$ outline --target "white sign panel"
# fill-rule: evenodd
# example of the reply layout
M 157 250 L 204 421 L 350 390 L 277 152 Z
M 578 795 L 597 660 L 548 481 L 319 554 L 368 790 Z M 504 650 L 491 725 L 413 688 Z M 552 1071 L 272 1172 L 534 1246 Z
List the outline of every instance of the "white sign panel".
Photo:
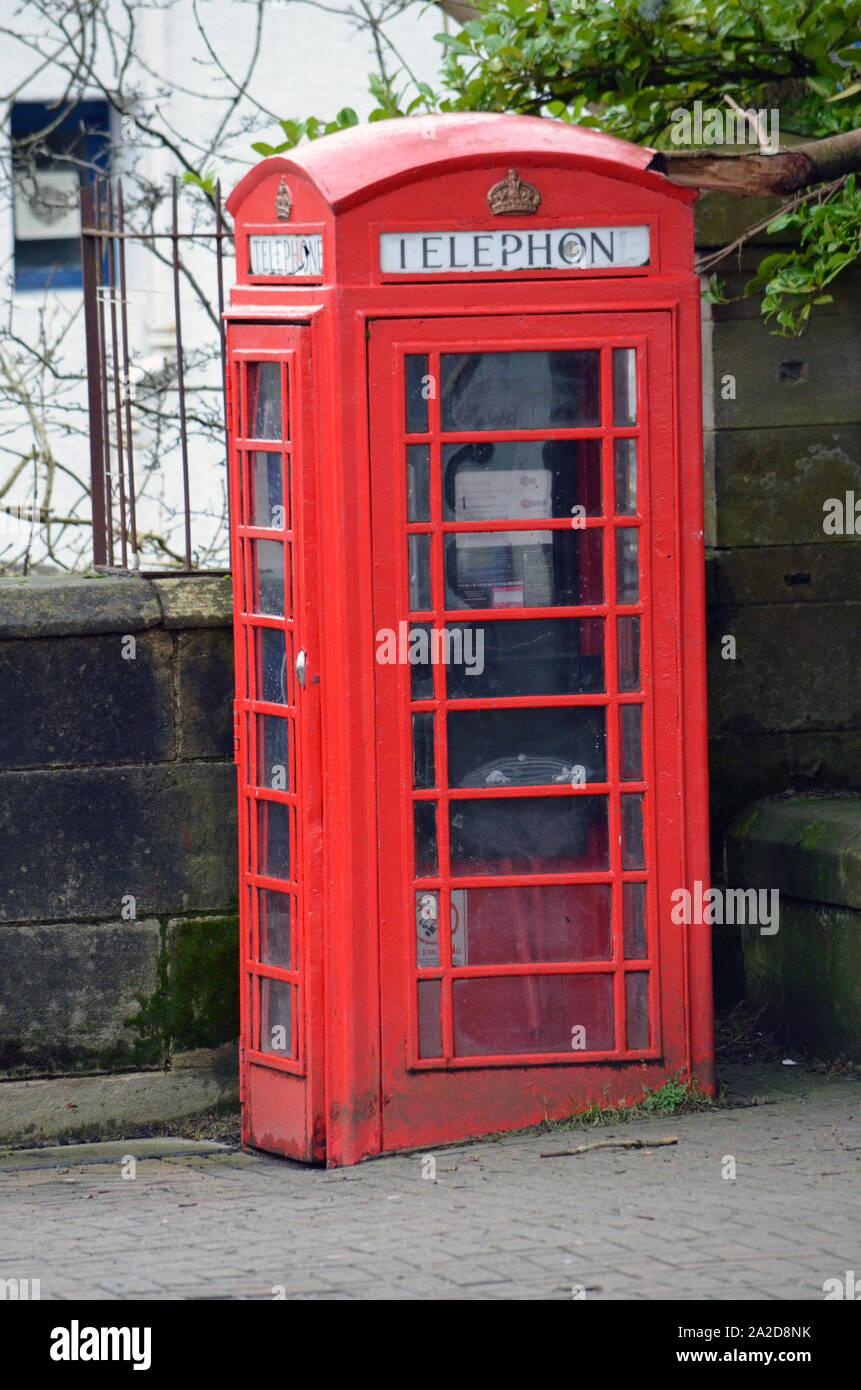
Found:
M 24 241 L 79 238 L 81 233 L 79 202 L 80 182 L 77 172 L 65 170 L 44 170 L 20 175 L 16 180 L 14 188 L 14 218 L 16 239 Z
M 293 276 L 322 276 L 322 233 L 294 234 L 249 235 L 250 274 L 286 277 Z
M 439 893 L 433 889 L 416 895 L 417 964 L 420 968 L 439 966 L 440 962 L 438 925 L 439 907 Z M 468 964 L 467 939 L 467 889 L 452 889 L 450 897 L 452 965 L 461 966 Z
M 649 265 L 650 245 L 648 224 L 631 226 L 562 228 L 547 230 L 519 227 L 496 228 L 477 231 L 444 231 L 380 233 L 380 269 L 385 274 L 479 273 L 490 271 L 554 270 L 572 272 L 594 269 Z

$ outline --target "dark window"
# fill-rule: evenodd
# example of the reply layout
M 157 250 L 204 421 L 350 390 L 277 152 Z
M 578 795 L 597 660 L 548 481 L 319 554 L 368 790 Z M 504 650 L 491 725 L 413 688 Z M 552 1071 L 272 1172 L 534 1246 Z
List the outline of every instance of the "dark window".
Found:
M 14 175 L 15 283 L 16 290 L 81 287 L 79 190 L 82 185 L 109 172 L 109 108 L 105 101 L 87 100 L 66 111 L 63 106 L 36 102 L 14 103 L 10 117 Z

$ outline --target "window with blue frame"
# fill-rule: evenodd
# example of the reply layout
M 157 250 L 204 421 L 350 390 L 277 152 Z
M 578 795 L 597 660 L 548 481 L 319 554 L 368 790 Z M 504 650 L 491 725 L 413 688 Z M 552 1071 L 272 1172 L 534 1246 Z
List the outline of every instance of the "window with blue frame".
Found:
M 81 266 L 79 193 L 81 186 L 108 174 L 110 157 L 110 110 L 106 101 L 84 100 L 68 110 L 58 103 L 19 102 L 12 105 L 11 130 L 14 178 L 15 290 L 82 287 Z

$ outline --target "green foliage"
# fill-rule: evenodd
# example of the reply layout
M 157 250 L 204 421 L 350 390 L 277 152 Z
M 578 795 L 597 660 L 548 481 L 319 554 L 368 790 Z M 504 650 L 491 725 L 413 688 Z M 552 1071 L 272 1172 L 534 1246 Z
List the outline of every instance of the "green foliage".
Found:
M 591 1129 L 621 1124 L 632 1120 L 683 1113 L 694 1113 L 717 1107 L 725 1103 L 723 1094 L 714 1099 L 707 1096 L 697 1078 L 688 1078 L 684 1072 L 679 1072 L 655 1089 L 643 1088 L 641 1100 L 613 1106 L 608 1103 L 594 1103 L 558 1121 L 546 1120 L 538 1128 L 545 1130 Z
M 666 149 L 673 145 L 674 113 L 700 101 L 704 108 L 720 108 L 728 96 L 743 109 L 779 109 L 781 133 L 814 140 L 858 126 L 861 109 L 861 0 L 478 0 L 483 12 L 455 34 L 436 35 L 443 50 L 440 91 L 410 81 L 398 91 L 394 79 L 371 75 L 372 121 L 432 111 L 509 111 L 537 115 L 606 130 L 632 141 Z M 861 209 L 854 179 L 845 178 L 819 193 L 791 200 L 771 225 L 772 232 L 790 228 L 799 236 L 798 247 L 767 258 L 747 290 L 762 294 L 762 312 L 780 334 L 802 333 L 815 306 L 829 300 L 823 289 L 861 257 Z M 347 107 L 328 123 L 317 118 L 280 122 L 286 140 L 277 145 L 254 144 L 260 154 L 272 154 L 358 123 L 356 113 Z
M 824 289 L 861 256 L 861 193 L 853 173 L 834 189 L 819 196 L 799 209 L 776 218 L 769 226 L 770 234 L 789 228 L 800 232 L 799 248 L 766 257 L 746 287 L 746 294 L 763 293 L 762 311 L 768 319 L 776 321 L 779 331 L 787 335 L 798 335 L 806 326 L 814 307 L 832 301 L 833 296 Z
M 214 199 L 216 191 L 216 174 L 207 172 L 199 173 L 192 171 L 185 171 L 182 176 L 182 181 L 190 186 L 200 188 L 210 199 Z
M 457 36 L 437 36 L 446 51 L 441 78 L 460 108 L 547 114 L 610 130 L 630 140 L 667 143 L 673 110 L 697 100 L 714 107 L 728 94 L 742 106 L 770 106 L 789 98 L 792 131 L 813 137 L 848 128 L 841 110 L 858 105 L 850 98 L 854 80 L 861 75 L 858 26 L 861 13 L 857 0 L 634 0 L 488 0 L 479 19 L 471 20 Z
M 355 111 L 349 107 L 343 107 L 332 120 L 322 121 L 313 116 L 303 120 L 281 120 L 279 124 L 285 139 L 275 146 L 262 141 L 253 143 L 252 148 L 258 153 L 266 157 L 282 153 L 296 146 L 304 139 L 313 140 L 327 134 L 332 134 L 359 124 L 359 119 Z
M 704 108 L 719 107 L 728 95 L 743 109 L 779 108 L 781 131 L 812 140 L 857 127 L 861 108 L 861 0 L 657 0 L 523 0 L 488 0 L 480 18 L 470 21 L 457 36 L 437 36 L 445 49 L 441 80 L 451 96 L 446 105 L 469 110 L 508 110 L 545 115 L 610 131 L 629 140 L 670 148 L 674 112 L 701 100 Z M 821 192 L 796 200 L 770 224 L 770 232 L 791 229 L 799 236 L 799 247 L 767 258 L 746 289 L 762 295 L 762 312 L 780 334 L 797 335 L 805 329 L 814 306 L 830 301 L 824 287 L 861 257 L 861 200 L 850 175 Z

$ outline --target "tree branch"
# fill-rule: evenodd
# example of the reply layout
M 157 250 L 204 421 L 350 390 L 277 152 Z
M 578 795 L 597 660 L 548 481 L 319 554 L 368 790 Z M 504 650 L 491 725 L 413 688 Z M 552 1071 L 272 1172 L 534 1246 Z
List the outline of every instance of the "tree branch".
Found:
M 772 154 L 720 155 L 710 151 L 661 151 L 656 153 L 648 166 L 650 170 L 665 174 L 670 181 L 680 185 L 744 196 L 769 196 L 790 194 L 814 184 L 839 179 L 850 173 L 861 171 L 861 127 L 822 139 L 806 143 Z

